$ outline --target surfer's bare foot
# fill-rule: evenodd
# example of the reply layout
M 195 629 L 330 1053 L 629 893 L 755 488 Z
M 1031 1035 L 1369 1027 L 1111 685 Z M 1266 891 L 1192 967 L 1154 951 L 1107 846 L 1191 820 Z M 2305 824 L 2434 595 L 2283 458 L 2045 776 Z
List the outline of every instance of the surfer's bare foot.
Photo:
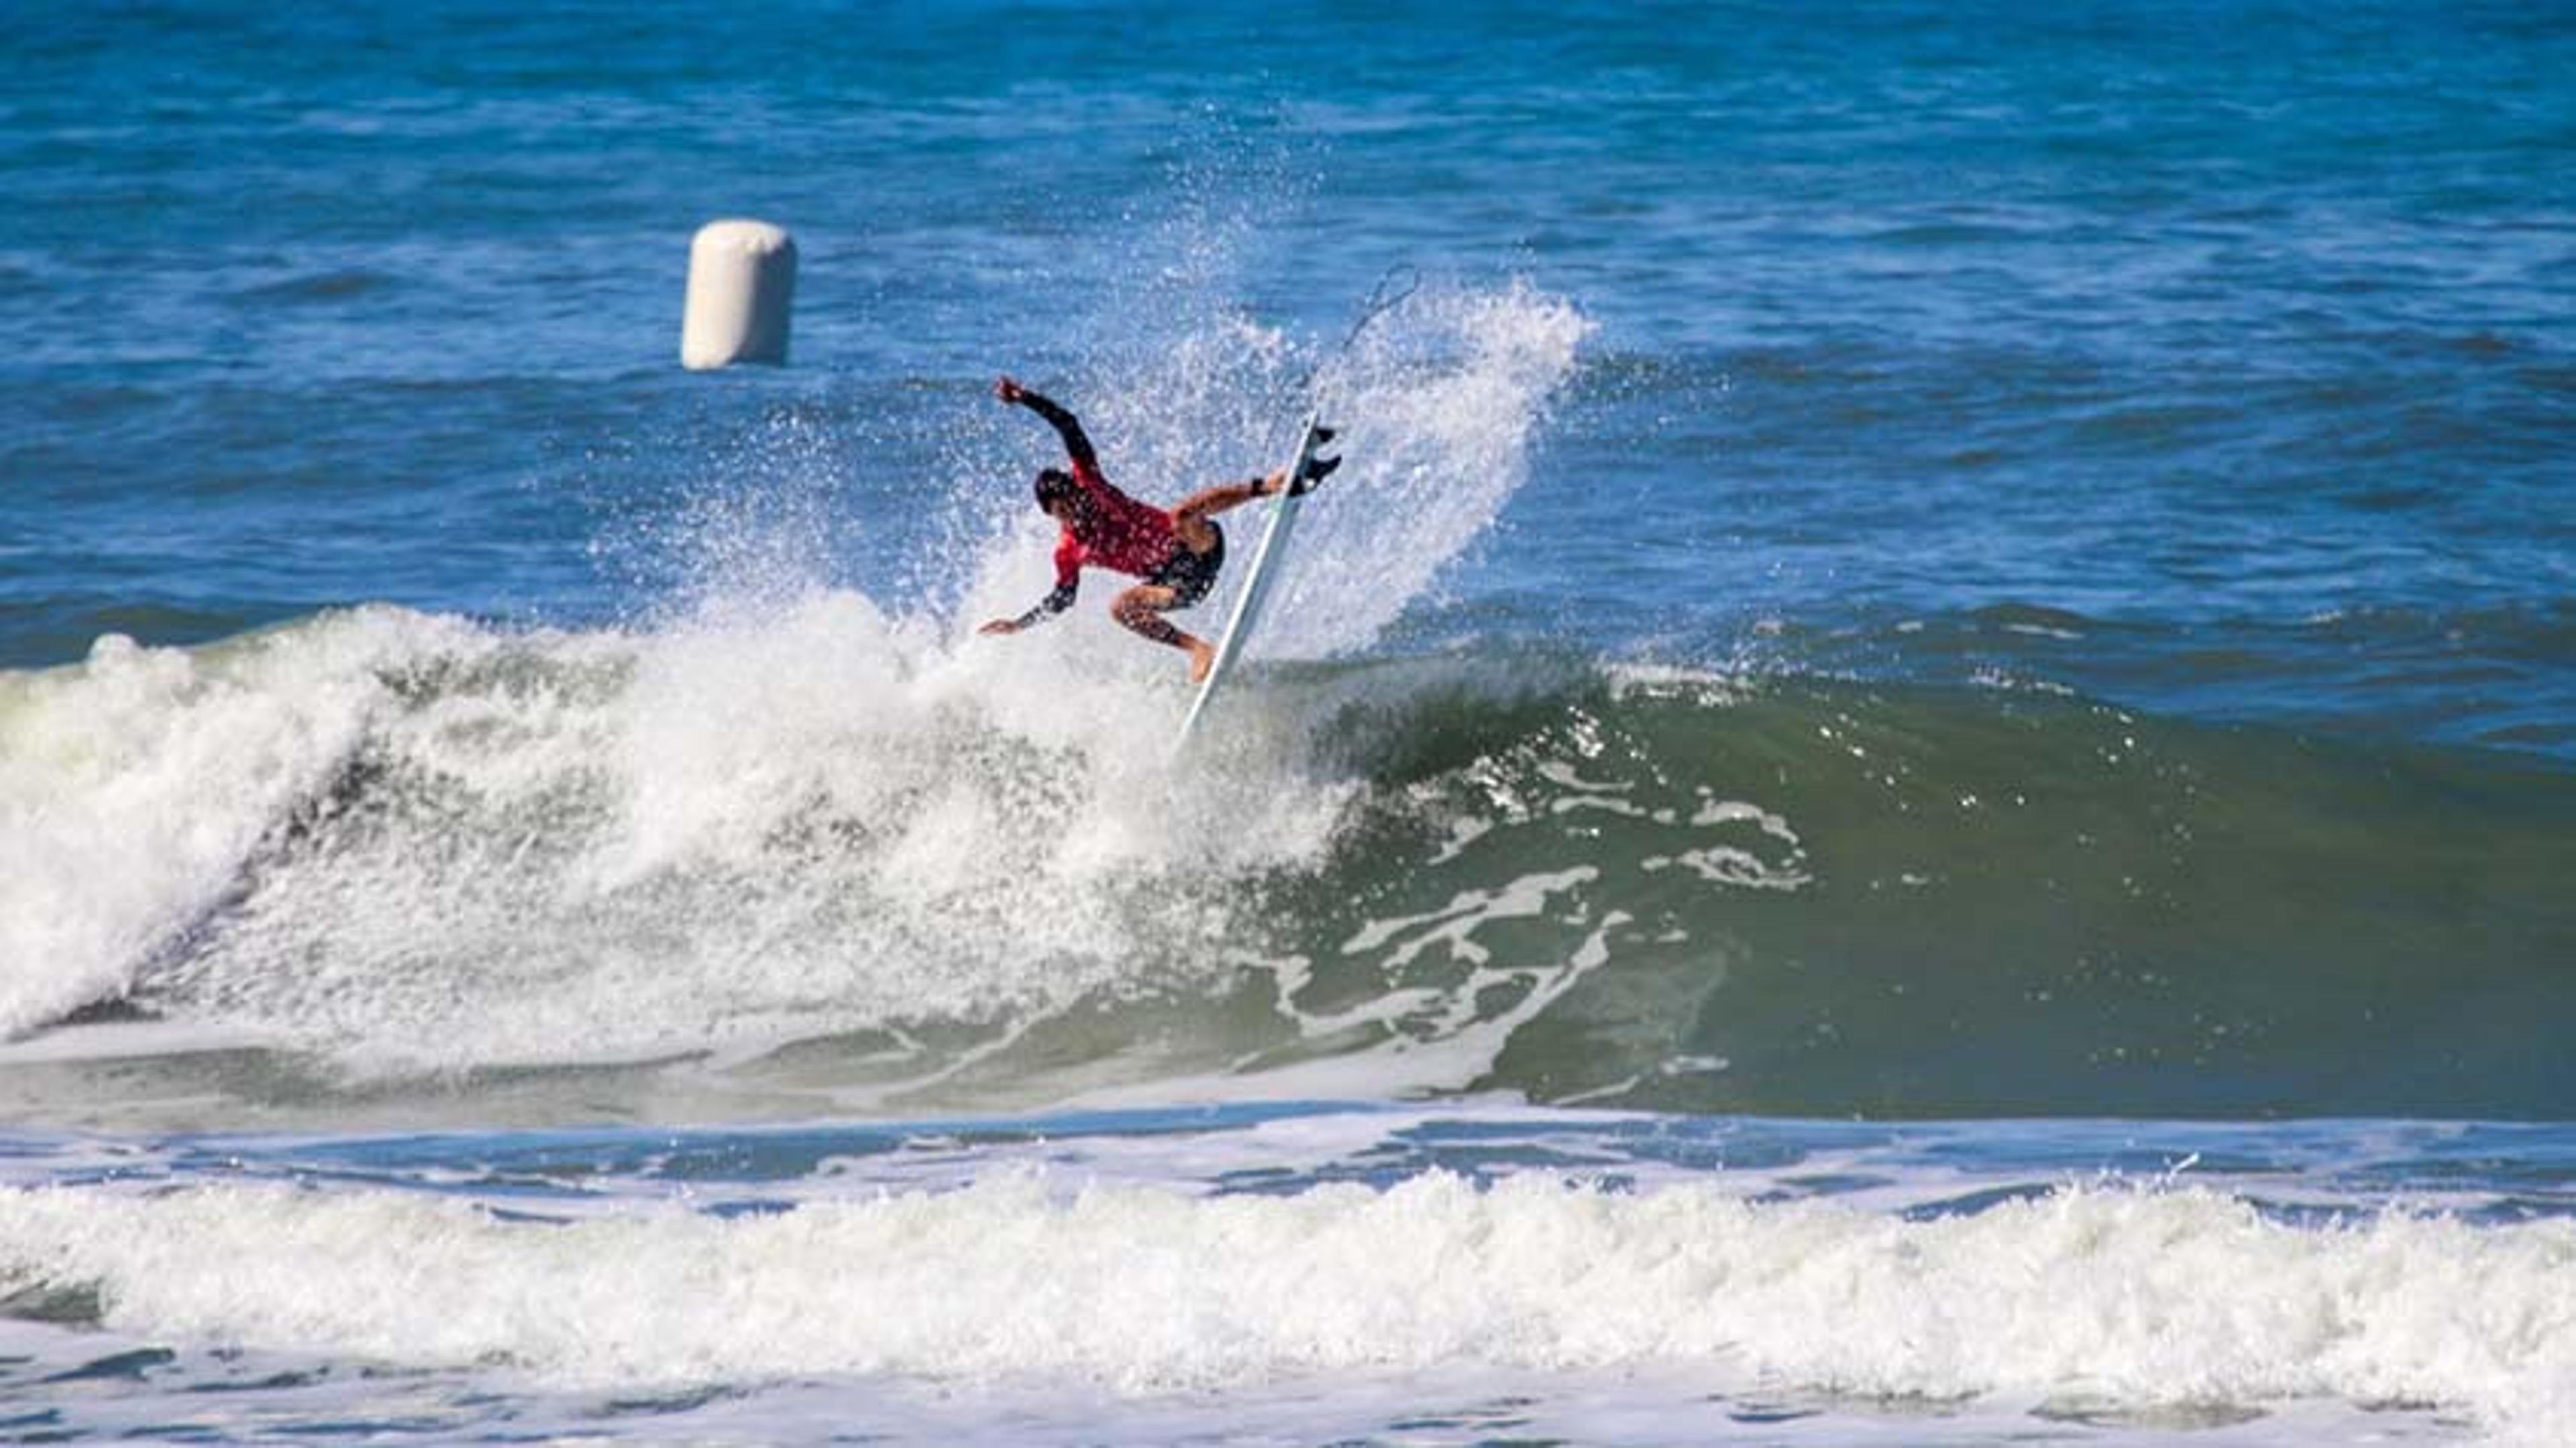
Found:
M 1189 677 L 1192 684 L 1203 683 L 1212 670 L 1215 662 L 1216 650 L 1214 646 L 1204 641 L 1193 639 L 1187 645 L 1191 660 Z

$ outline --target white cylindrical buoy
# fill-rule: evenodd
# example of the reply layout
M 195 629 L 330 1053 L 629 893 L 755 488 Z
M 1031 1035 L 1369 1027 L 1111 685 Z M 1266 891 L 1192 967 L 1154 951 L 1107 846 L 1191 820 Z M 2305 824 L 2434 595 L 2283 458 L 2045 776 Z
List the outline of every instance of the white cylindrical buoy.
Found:
M 778 365 L 785 363 L 796 258 L 795 244 L 784 229 L 764 221 L 732 219 L 710 222 L 698 230 L 692 242 L 681 351 L 683 365 L 692 370 L 712 370 L 744 362 Z

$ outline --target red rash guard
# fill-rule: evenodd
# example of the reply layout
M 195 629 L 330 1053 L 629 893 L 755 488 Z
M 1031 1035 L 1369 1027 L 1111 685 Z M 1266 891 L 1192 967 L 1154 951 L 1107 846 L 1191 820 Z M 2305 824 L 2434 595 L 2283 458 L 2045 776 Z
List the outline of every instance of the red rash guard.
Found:
M 1169 561 L 1180 545 L 1169 512 L 1127 496 L 1108 482 L 1093 462 L 1075 459 L 1069 472 L 1088 500 L 1075 522 L 1066 524 L 1054 555 L 1059 591 L 1073 587 L 1083 566 L 1097 566 L 1141 577 L 1149 575 Z

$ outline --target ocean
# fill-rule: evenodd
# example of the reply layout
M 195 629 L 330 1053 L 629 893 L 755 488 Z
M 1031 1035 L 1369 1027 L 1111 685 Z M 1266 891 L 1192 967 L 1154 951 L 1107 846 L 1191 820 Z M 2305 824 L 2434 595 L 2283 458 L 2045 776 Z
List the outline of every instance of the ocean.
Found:
M 885 4 L 20 4 L 0 68 L 0 1441 L 1580 1445 L 2576 1443 L 2576 10 L 2469 0 L 2121 4 Z M 1157 502 L 1280 466 L 1310 408 L 1342 431 L 1244 670 L 1183 755 L 1184 660 L 1118 629 L 1097 572 L 1065 619 L 988 638 L 1051 586 L 1051 526 L 1028 499 L 1056 439 L 991 392 L 1008 373 L 1078 412 L 1116 483 Z M 789 364 L 692 374 L 677 359 L 690 235 L 729 215 L 784 225 L 800 250 Z

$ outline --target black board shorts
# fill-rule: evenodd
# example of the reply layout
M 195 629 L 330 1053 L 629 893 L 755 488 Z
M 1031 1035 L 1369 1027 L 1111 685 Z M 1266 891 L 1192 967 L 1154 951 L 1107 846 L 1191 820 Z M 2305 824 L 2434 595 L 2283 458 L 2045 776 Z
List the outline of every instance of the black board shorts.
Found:
M 1178 542 L 1171 557 L 1144 579 L 1144 583 L 1172 588 L 1175 594 L 1171 609 L 1188 608 L 1203 600 L 1213 587 L 1225 561 L 1226 545 L 1222 528 L 1211 521 L 1210 526 L 1216 537 L 1215 545 L 1205 553 L 1194 553 Z

